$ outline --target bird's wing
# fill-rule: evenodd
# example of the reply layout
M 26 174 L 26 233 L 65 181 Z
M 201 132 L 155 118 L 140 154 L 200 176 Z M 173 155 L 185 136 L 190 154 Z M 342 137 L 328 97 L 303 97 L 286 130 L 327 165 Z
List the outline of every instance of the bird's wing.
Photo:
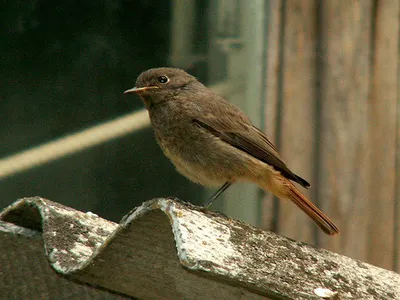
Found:
M 193 122 L 200 127 L 234 147 L 241 150 L 254 157 L 272 166 L 288 179 L 295 181 L 304 187 L 308 188 L 310 185 L 307 181 L 293 173 L 281 159 L 273 143 L 269 141 L 265 134 L 259 129 L 247 122 L 234 122 L 233 119 L 226 115 L 222 118 L 218 118 L 211 114 L 206 114 L 208 115 L 198 116 L 192 120 Z

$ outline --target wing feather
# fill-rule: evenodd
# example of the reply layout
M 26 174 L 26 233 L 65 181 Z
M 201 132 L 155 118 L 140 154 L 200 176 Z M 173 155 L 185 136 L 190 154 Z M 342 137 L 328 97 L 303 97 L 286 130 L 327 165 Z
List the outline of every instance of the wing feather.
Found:
M 230 119 L 222 118 L 217 118 L 210 114 L 207 114 L 206 116 L 194 118 L 193 122 L 230 145 L 245 152 L 254 157 L 272 166 L 288 179 L 296 182 L 308 189 L 310 185 L 307 181 L 293 173 L 281 159 L 275 147 L 261 130 L 250 124 L 244 123 L 234 124 Z

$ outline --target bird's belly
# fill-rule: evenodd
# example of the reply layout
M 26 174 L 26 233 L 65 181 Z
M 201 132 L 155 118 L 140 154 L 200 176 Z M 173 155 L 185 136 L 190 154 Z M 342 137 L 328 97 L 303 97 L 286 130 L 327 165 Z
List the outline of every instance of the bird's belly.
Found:
M 180 173 L 192 181 L 200 184 L 206 186 L 212 187 L 221 185 L 229 179 L 225 174 L 225 172 L 216 172 L 214 168 L 207 158 L 197 155 L 192 153 L 191 157 L 188 157 L 190 152 L 190 150 L 185 152 L 185 149 L 180 149 L 176 152 L 174 146 L 170 147 L 165 147 L 161 146 L 164 153 L 171 161 L 174 165 L 179 173 Z
M 161 137 L 157 137 L 158 142 L 164 153 L 176 167 L 177 171 L 192 181 L 206 186 L 213 187 L 221 185 L 227 181 L 249 180 L 253 175 L 258 177 L 259 166 L 261 162 L 241 151 L 212 136 L 205 137 L 197 135 L 187 135 L 177 142 L 176 139 L 165 136 Z

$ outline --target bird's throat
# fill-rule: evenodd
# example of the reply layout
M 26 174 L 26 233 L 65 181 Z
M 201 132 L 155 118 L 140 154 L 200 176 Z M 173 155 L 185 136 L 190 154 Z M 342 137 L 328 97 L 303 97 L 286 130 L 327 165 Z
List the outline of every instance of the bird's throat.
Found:
M 147 109 L 150 109 L 153 105 L 153 103 L 150 95 L 140 94 L 142 95 L 139 95 L 142 100 L 144 103 Z

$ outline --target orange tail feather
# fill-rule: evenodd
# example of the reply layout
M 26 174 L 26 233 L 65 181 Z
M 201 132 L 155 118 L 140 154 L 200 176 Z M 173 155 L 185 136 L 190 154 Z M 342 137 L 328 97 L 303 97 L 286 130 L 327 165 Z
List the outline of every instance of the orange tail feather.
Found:
M 289 198 L 295 204 L 307 214 L 325 233 L 329 235 L 333 235 L 339 233 L 339 229 L 330 219 L 299 191 L 295 186 L 291 184 Z

